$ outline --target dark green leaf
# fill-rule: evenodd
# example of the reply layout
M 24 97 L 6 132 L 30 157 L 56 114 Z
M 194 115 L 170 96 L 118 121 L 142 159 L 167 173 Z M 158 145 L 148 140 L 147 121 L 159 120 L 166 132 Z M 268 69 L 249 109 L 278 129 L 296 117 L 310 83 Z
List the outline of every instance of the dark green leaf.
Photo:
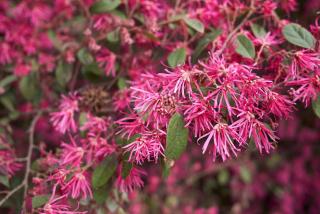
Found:
M 166 179 L 169 175 L 172 167 L 173 167 L 174 163 L 174 161 L 172 160 L 163 160 L 161 161 L 162 173 L 162 177 Z
M 168 159 L 174 160 L 178 159 L 185 150 L 187 145 L 188 139 L 188 130 L 185 126 L 184 120 L 182 116 L 178 113 L 175 113 L 170 119 L 167 131 L 166 143 L 166 147 L 165 154 Z
M 178 48 L 176 49 L 172 52 L 169 54 L 168 58 L 168 62 L 169 66 L 173 67 L 177 67 L 176 66 L 184 64 L 186 57 L 186 52 L 185 48 Z
M 242 166 L 240 169 L 240 176 L 242 180 L 246 183 L 250 183 L 252 179 L 251 173 L 247 167 Z
M 115 30 L 114 30 L 108 33 L 106 38 L 108 39 L 106 40 L 112 43 L 115 43 L 120 41 L 120 39 L 119 30 L 117 29 Z
M 89 64 L 93 63 L 94 59 L 90 52 L 85 48 L 81 48 L 77 53 L 77 56 L 80 62 L 85 65 L 89 65 Z
M 106 184 L 101 187 L 97 189 L 93 189 L 93 196 L 95 201 L 99 204 L 103 204 L 107 199 L 110 193 L 111 189 L 112 186 L 110 182 L 107 182 Z
M 126 80 L 124 78 L 120 77 L 117 82 L 117 85 L 120 90 L 123 89 L 127 88 Z
M 32 199 L 32 208 L 38 208 L 43 206 L 48 201 L 50 196 L 48 195 L 37 195 L 39 196 L 34 196 Z
M 312 106 L 315 114 L 320 118 L 320 96 L 318 96 L 316 100 L 312 102 Z
M 169 18 L 168 22 L 175 22 L 183 19 L 186 18 L 186 14 L 176 14 L 178 15 L 174 15 Z
M 0 175 L 0 183 L 9 188 L 10 186 L 10 185 L 9 181 L 8 176 L 6 176 Z
M 107 183 L 108 181 L 113 175 L 116 169 L 117 165 L 117 160 L 116 156 L 111 155 L 111 156 L 106 157 L 95 169 L 92 176 L 92 185 L 94 188 L 98 188 L 101 187 Z
M 55 74 L 56 79 L 58 83 L 61 87 L 65 87 L 66 85 L 70 80 L 72 76 L 72 66 L 63 62 L 64 61 L 59 61 L 59 62 L 56 69 Z
M 48 30 L 48 36 L 52 43 L 55 48 L 61 51 L 63 51 L 63 43 L 59 39 L 54 31 L 50 30 L 49 32 Z
M 253 44 L 249 38 L 242 34 L 238 36 L 237 37 L 237 45 L 236 52 L 242 56 L 244 57 L 253 59 L 255 56 L 255 48 Z
M 6 94 L 2 96 L 0 96 L 0 102 L 5 108 L 11 112 L 15 112 L 16 110 L 14 104 L 14 98 L 15 100 L 14 96 L 11 95 L 13 94 Z
M 228 182 L 230 177 L 229 172 L 225 169 L 223 169 L 219 171 L 217 179 L 218 179 L 218 183 L 221 185 L 226 185 Z
M 265 37 L 267 33 L 264 28 L 260 25 L 256 24 L 251 24 L 251 29 L 256 38 L 263 38 Z
M 17 80 L 17 77 L 14 75 L 9 75 L 7 76 L 0 81 L 0 88 L 3 88 L 15 81 Z
M 184 19 L 183 19 L 188 26 L 193 29 L 201 33 L 204 33 L 204 26 L 201 21 L 200 21 L 197 19 L 193 19 L 185 17 Z
M 35 71 L 29 74 L 29 75 L 22 78 L 19 83 L 19 89 L 24 98 L 29 101 L 32 101 L 39 97 L 40 93 L 40 91 L 36 75 Z
M 213 30 L 213 31 L 207 34 L 200 40 L 199 41 L 194 51 L 193 50 L 192 58 L 192 62 L 195 63 L 198 59 L 200 55 L 211 42 L 212 42 L 220 35 L 221 31 L 219 30 Z
M 282 33 L 286 40 L 291 43 L 298 46 L 305 48 L 313 49 L 315 46 L 315 39 L 311 33 L 307 30 L 298 24 L 292 23 L 287 25 L 282 29 Z
M 133 165 L 132 163 L 127 161 L 128 160 L 124 160 L 122 164 L 122 168 L 121 175 L 124 180 L 130 173 L 133 166 Z
M 90 9 L 90 12 L 95 13 L 105 13 L 111 11 L 115 9 L 121 4 L 121 0 L 102 0 L 93 4 Z

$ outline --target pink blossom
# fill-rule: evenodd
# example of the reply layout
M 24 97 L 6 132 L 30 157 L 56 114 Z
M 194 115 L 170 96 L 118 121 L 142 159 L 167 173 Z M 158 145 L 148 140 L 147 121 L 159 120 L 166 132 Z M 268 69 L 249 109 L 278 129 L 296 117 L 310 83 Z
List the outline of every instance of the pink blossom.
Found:
M 173 93 L 180 95 L 185 98 L 187 94 L 189 97 L 191 93 L 192 95 L 192 84 L 198 84 L 193 80 L 195 76 L 201 74 L 202 72 L 196 68 L 188 66 L 179 66 L 173 71 L 166 70 L 167 73 L 161 73 L 158 75 L 166 79 L 169 83 L 167 86 L 168 88 L 171 87 L 173 88 Z
M 271 149 L 275 147 L 271 144 L 275 142 L 276 142 L 277 138 L 274 134 L 273 131 L 266 127 L 266 125 L 255 118 L 255 116 L 251 113 L 247 111 L 243 111 L 237 116 L 241 119 L 239 119 L 232 124 L 231 123 L 230 128 L 234 130 L 238 133 L 240 145 L 243 145 L 250 137 L 254 137 L 253 138 L 254 143 L 259 150 L 261 154 L 264 149 L 266 153 L 269 153 Z
M 122 166 L 120 170 L 119 169 L 119 174 L 116 181 L 116 185 L 122 193 L 123 192 L 132 192 L 134 189 L 143 187 L 144 182 L 143 181 L 141 178 L 141 176 L 145 176 L 146 174 L 146 172 L 142 170 L 135 167 L 132 168 L 126 178 L 123 178 L 122 175 Z
M 70 138 L 71 144 L 62 143 L 63 152 L 62 155 L 61 164 L 64 165 L 80 166 L 81 163 L 85 153 L 85 148 L 84 148 L 81 146 L 77 146 L 75 141 L 71 136 Z
M 39 209 L 40 214 L 84 214 L 88 212 L 84 211 L 84 212 L 73 210 L 74 211 L 69 210 L 71 209 L 70 205 L 67 204 L 66 195 L 64 195 L 56 197 L 56 191 L 57 185 L 54 185 L 52 194 L 49 200 L 44 206 L 44 207 Z
M 275 92 L 270 92 L 267 96 L 266 109 L 268 110 L 273 114 L 278 117 L 281 117 L 288 118 L 290 113 L 294 110 L 293 109 L 294 102 L 288 99 L 288 97 L 284 95 L 281 95 Z
M 207 150 L 210 142 L 213 140 L 212 152 L 213 156 L 213 160 L 215 161 L 218 153 L 221 156 L 223 161 L 224 161 L 228 158 L 233 154 L 233 155 L 237 156 L 237 152 L 240 151 L 235 145 L 233 138 L 234 139 L 238 140 L 238 138 L 237 133 L 226 124 L 224 123 L 217 123 L 212 129 L 212 130 L 200 137 L 199 140 L 207 137 L 202 149 L 202 150 L 204 154 Z
M 296 89 L 297 90 L 292 89 L 291 92 L 294 97 L 294 101 L 300 100 L 304 103 L 306 107 L 310 105 L 311 101 L 316 99 L 318 94 L 320 91 L 320 76 L 316 75 L 313 77 L 300 78 L 299 80 L 292 81 L 287 83 L 287 85 L 292 86 L 296 85 L 300 88 Z
M 217 113 L 213 108 L 210 103 L 210 99 L 211 97 L 210 95 L 205 97 L 198 97 L 194 95 L 193 94 L 192 99 L 191 98 L 192 103 L 188 105 L 185 105 L 185 109 L 186 108 L 184 112 L 186 124 L 187 127 L 192 127 L 193 128 L 195 137 L 199 137 L 201 135 L 205 132 L 211 130 L 209 129 L 213 128 L 212 122 L 217 118 Z
M 160 132 L 155 132 L 147 131 L 143 133 L 142 133 L 141 137 L 139 137 L 131 143 L 123 147 L 125 151 L 130 153 L 129 158 L 129 160 L 141 165 L 145 160 L 149 161 L 153 161 L 157 162 L 160 156 L 164 156 L 164 148 L 162 144 L 164 133 Z
M 63 134 L 70 131 L 74 133 L 77 129 L 76 123 L 74 119 L 75 113 L 79 111 L 78 102 L 78 98 L 76 94 L 70 94 L 67 96 L 62 95 L 62 100 L 60 101 L 59 110 L 58 112 L 51 113 L 50 116 L 51 116 L 50 120 L 52 123 L 55 129 Z
M 130 100 L 131 102 L 130 95 L 130 90 L 128 89 L 124 89 L 119 91 L 114 95 L 113 99 L 113 103 L 115 110 L 120 111 L 124 110 L 128 107 L 130 106 Z
M 108 123 L 107 119 L 103 117 L 98 117 L 94 116 L 91 114 L 86 114 L 86 121 L 80 129 L 82 131 L 88 131 L 91 133 L 98 133 L 105 132 L 107 131 Z
M 127 137 L 127 139 L 131 138 L 134 135 L 141 132 L 143 129 L 144 131 L 144 123 L 140 117 L 138 115 L 134 114 L 131 114 L 116 121 L 116 125 L 117 124 L 120 126 L 119 131 L 115 134 L 119 134 L 123 137 Z
M 28 75 L 31 70 L 31 66 L 26 64 L 18 64 L 15 66 L 14 73 L 17 77 L 18 76 L 22 77 Z
M 96 59 L 99 64 L 99 66 L 104 68 L 104 71 L 107 76 L 115 76 L 116 68 L 115 70 L 116 55 L 111 52 L 107 49 L 101 49 L 98 53 Z
M 63 191 L 68 193 L 72 196 L 71 197 L 75 199 L 81 197 L 82 199 L 86 199 L 88 197 L 92 198 L 93 197 L 89 182 L 87 180 L 87 175 L 84 173 L 86 172 L 76 172 L 72 177 L 63 187 Z

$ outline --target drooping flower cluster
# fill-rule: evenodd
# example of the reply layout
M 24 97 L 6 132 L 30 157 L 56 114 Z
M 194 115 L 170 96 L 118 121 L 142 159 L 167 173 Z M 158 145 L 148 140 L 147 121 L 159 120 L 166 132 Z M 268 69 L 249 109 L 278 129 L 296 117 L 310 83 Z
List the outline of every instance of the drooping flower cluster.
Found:
M 306 108 L 313 104 L 316 114 L 319 114 L 320 74 L 320 29 L 318 20 L 312 25 L 303 27 L 291 21 L 293 12 L 303 7 L 295 0 L 191 0 L 185 1 L 153 0 L 58 0 L 52 1 L 30 0 L 4 1 L 0 2 L 0 127 L 0 173 L 10 179 L 0 179 L 4 187 L 16 187 L 7 195 L 10 200 L 21 190 L 23 199 L 22 212 L 58 213 L 122 212 L 122 206 L 128 199 L 137 200 L 136 190 L 147 184 L 147 191 L 153 193 L 160 182 L 160 177 L 154 176 L 160 164 L 169 189 L 175 187 L 173 177 L 186 180 L 186 186 L 196 181 L 187 179 L 188 174 L 176 165 L 180 161 L 191 166 L 190 172 L 196 174 L 201 170 L 205 173 L 221 160 L 228 165 L 228 159 L 240 157 L 252 143 L 261 154 L 269 154 L 277 147 L 279 122 L 292 116 L 301 102 Z M 217 213 L 218 208 L 210 204 L 207 209 L 192 210 L 195 204 L 182 210 L 186 213 Z M 309 0 L 304 3 L 305 8 L 316 8 L 319 4 L 314 0 Z M 201 163 L 189 163 L 194 157 L 201 159 Z M 168 205 L 176 204 L 175 198 L 168 198 Z M 141 208 L 137 207 L 131 213 L 142 213 Z M 199 158 L 203 154 L 210 154 L 212 158 Z M 239 167 L 234 166 L 234 174 L 239 174 Z M 0 208 L 8 198 L 4 197 L 0 202 Z M 13 175 L 24 176 L 15 180 Z M 171 169 L 174 176 L 167 177 Z M 226 174 L 217 180 L 224 181 Z

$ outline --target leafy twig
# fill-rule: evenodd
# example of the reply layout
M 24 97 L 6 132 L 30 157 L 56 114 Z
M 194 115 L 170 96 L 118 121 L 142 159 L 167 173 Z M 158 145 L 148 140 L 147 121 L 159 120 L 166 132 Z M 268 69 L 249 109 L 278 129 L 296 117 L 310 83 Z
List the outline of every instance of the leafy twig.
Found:
M 21 159 L 26 160 L 26 168 L 24 178 L 21 184 L 20 184 L 9 192 L 8 193 L 0 202 L 0 207 L 14 194 L 18 191 L 23 188 L 24 190 L 24 199 L 26 199 L 28 187 L 28 182 L 30 171 L 32 158 L 32 154 L 34 143 L 34 134 L 35 126 L 42 113 L 40 110 L 34 118 L 29 128 L 29 144 L 27 156 L 24 158 Z M 25 210 L 25 201 L 27 200 L 24 200 L 22 208 L 24 212 Z

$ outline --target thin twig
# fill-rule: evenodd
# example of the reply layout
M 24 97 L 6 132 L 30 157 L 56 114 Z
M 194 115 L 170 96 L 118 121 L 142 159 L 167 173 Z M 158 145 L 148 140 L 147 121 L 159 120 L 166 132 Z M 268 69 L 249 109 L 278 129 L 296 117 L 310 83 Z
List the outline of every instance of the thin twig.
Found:
M 36 124 L 42 113 L 42 111 L 40 111 L 34 118 L 30 126 L 29 131 L 29 145 L 26 164 L 26 170 L 24 180 L 24 197 L 23 206 L 22 208 L 25 212 L 25 204 L 27 195 L 28 185 L 28 181 L 31 168 L 32 154 L 33 149 L 34 145 L 34 133 Z
M 24 189 L 24 200 L 22 208 L 25 212 L 25 201 L 27 194 L 28 186 L 28 182 L 30 171 L 32 158 L 32 154 L 34 143 L 34 136 L 35 126 L 42 113 L 42 111 L 39 111 L 31 123 L 29 130 L 29 144 L 27 156 L 25 158 L 21 158 L 21 160 L 25 160 L 26 162 L 26 169 L 25 173 L 24 178 L 21 184 L 20 184 L 9 192 L 8 193 L 0 202 L 0 207 L 14 194 L 22 188 Z
M 226 48 L 228 44 L 233 37 L 238 31 L 248 20 L 250 18 L 254 11 L 254 6 L 255 0 L 252 0 L 251 3 L 249 12 L 247 14 L 240 24 L 230 33 L 222 46 L 220 50 L 217 51 L 217 55 L 221 55 Z

